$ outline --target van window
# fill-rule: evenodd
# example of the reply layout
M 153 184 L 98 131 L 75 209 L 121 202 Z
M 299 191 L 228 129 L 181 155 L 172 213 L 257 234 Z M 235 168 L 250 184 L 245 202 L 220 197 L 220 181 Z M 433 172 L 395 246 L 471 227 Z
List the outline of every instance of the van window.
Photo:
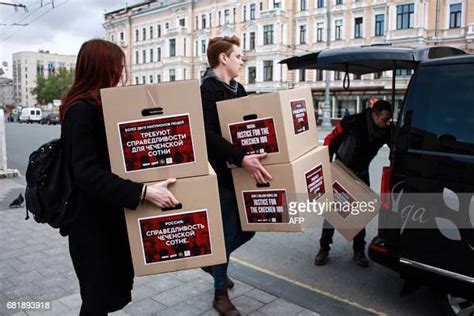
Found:
M 30 113 L 30 115 L 35 115 L 35 111 L 33 110 L 31 110 Z
M 409 99 L 407 106 L 413 110 L 409 147 L 413 149 L 468 155 L 474 154 L 474 98 L 474 90 L 472 86 L 474 79 L 474 64 L 421 67 L 418 72 L 415 84 L 410 87 Z
M 36 112 L 36 115 L 41 115 L 40 111 L 38 109 Z

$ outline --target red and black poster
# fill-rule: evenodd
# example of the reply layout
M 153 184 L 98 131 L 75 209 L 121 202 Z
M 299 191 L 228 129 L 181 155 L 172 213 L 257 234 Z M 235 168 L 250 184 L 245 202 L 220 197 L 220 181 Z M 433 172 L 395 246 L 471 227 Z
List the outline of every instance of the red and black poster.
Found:
M 350 215 L 352 202 L 356 202 L 356 201 L 341 184 L 334 180 L 333 184 L 333 188 L 334 198 L 336 209 L 335 211 L 342 217 L 345 219 L 346 217 Z
M 320 164 L 305 173 L 306 184 L 309 197 L 309 200 L 318 200 L 325 192 L 325 185 L 323 172 L 323 168 L 322 164 Z
M 164 215 L 138 219 L 142 242 L 145 264 L 149 264 L 173 260 L 197 257 L 212 254 L 211 238 L 209 233 L 208 216 L 207 210 L 200 210 L 170 215 Z
M 287 201 L 286 190 L 263 190 L 259 191 L 242 191 L 245 210 L 246 211 L 247 223 L 251 224 L 258 223 L 289 223 L 289 215 L 287 205 Z
M 276 132 L 274 124 L 273 118 L 261 118 L 263 119 L 258 119 L 229 124 L 229 128 L 231 141 L 234 145 L 240 148 L 247 154 L 274 153 L 279 151 Z
M 191 127 L 189 114 L 178 115 L 142 120 L 123 122 L 118 123 L 125 168 L 126 172 L 172 165 L 176 165 L 195 162 L 195 158 L 191 131 Z
M 299 99 L 301 100 L 296 100 L 290 101 L 291 109 L 291 111 L 293 119 L 294 131 L 296 135 L 306 131 L 309 130 L 308 118 L 306 106 L 306 100 L 304 99 Z

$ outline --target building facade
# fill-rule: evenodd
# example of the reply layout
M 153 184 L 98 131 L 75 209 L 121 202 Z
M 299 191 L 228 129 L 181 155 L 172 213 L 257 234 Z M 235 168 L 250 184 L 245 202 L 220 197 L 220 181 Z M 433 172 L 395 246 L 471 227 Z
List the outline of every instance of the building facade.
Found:
M 13 80 L 11 79 L 0 76 L 0 108 L 3 108 L 14 104 L 14 95 Z
M 282 59 L 331 47 L 345 47 L 378 44 L 418 47 L 445 45 L 456 47 L 469 52 L 474 51 L 474 0 L 265 0 L 225 0 L 179 1 L 164 0 L 145 2 L 105 14 L 104 26 L 107 39 L 120 45 L 127 56 L 128 84 L 148 84 L 157 82 L 200 78 L 207 66 L 206 50 L 209 39 L 218 36 L 240 36 L 245 65 L 238 79 L 244 84 L 248 92 L 258 93 L 305 86 L 311 86 L 320 113 L 324 98 L 325 76 L 331 76 L 332 117 L 340 117 L 346 107 L 351 113 L 361 111 L 374 98 L 388 98 L 391 90 L 391 72 L 367 75 L 360 77 L 350 76 L 352 87 L 348 90 L 342 89 L 344 74 L 312 70 L 288 71 L 286 66 L 278 63 Z M 401 100 L 410 76 L 408 71 L 400 70 L 397 76 L 397 99 Z
M 15 105 L 25 107 L 34 106 L 38 103 L 35 97 L 31 92 L 36 86 L 36 78 L 40 75 L 46 77 L 57 72 L 61 69 L 75 70 L 76 56 L 72 55 L 67 55 L 53 54 L 48 51 L 44 51 L 40 50 L 39 52 L 18 52 L 13 54 L 13 69 L 14 97 Z

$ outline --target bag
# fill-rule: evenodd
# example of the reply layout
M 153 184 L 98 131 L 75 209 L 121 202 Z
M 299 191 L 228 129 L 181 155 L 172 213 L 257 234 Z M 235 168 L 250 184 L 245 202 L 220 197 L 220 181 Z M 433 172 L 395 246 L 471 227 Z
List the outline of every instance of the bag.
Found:
M 26 219 L 29 219 L 28 212 L 32 213 L 35 221 L 39 223 L 47 223 L 54 228 L 58 228 L 66 226 L 72 221 L 74 207 L 70 207 L 72 199 L 74 188 L 73 178 L 71 170 L 63 157 L 62 143 L 60 139 L 55 139 L 43 145 L 37 150 L 30 154 L 26 175 L 26 182 L 27 182 L 25 194 L 26 206 Z

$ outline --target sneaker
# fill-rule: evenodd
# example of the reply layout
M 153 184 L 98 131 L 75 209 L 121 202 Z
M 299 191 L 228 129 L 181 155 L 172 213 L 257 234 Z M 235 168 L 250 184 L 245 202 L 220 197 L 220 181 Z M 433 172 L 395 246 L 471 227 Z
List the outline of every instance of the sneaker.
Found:
M 315 255 L 314 264 L 320 266 L 321 266 L 326 264 L 328 260 L 329 250 L 326 250 L 320 249 L 316 256 Z
M 368 267 L 369 265 L 369 261 L 366 256 L 364 252 L 365 251 L 355 251 L 353 257 L 353 261 L 358 265 L 362 267 Z

